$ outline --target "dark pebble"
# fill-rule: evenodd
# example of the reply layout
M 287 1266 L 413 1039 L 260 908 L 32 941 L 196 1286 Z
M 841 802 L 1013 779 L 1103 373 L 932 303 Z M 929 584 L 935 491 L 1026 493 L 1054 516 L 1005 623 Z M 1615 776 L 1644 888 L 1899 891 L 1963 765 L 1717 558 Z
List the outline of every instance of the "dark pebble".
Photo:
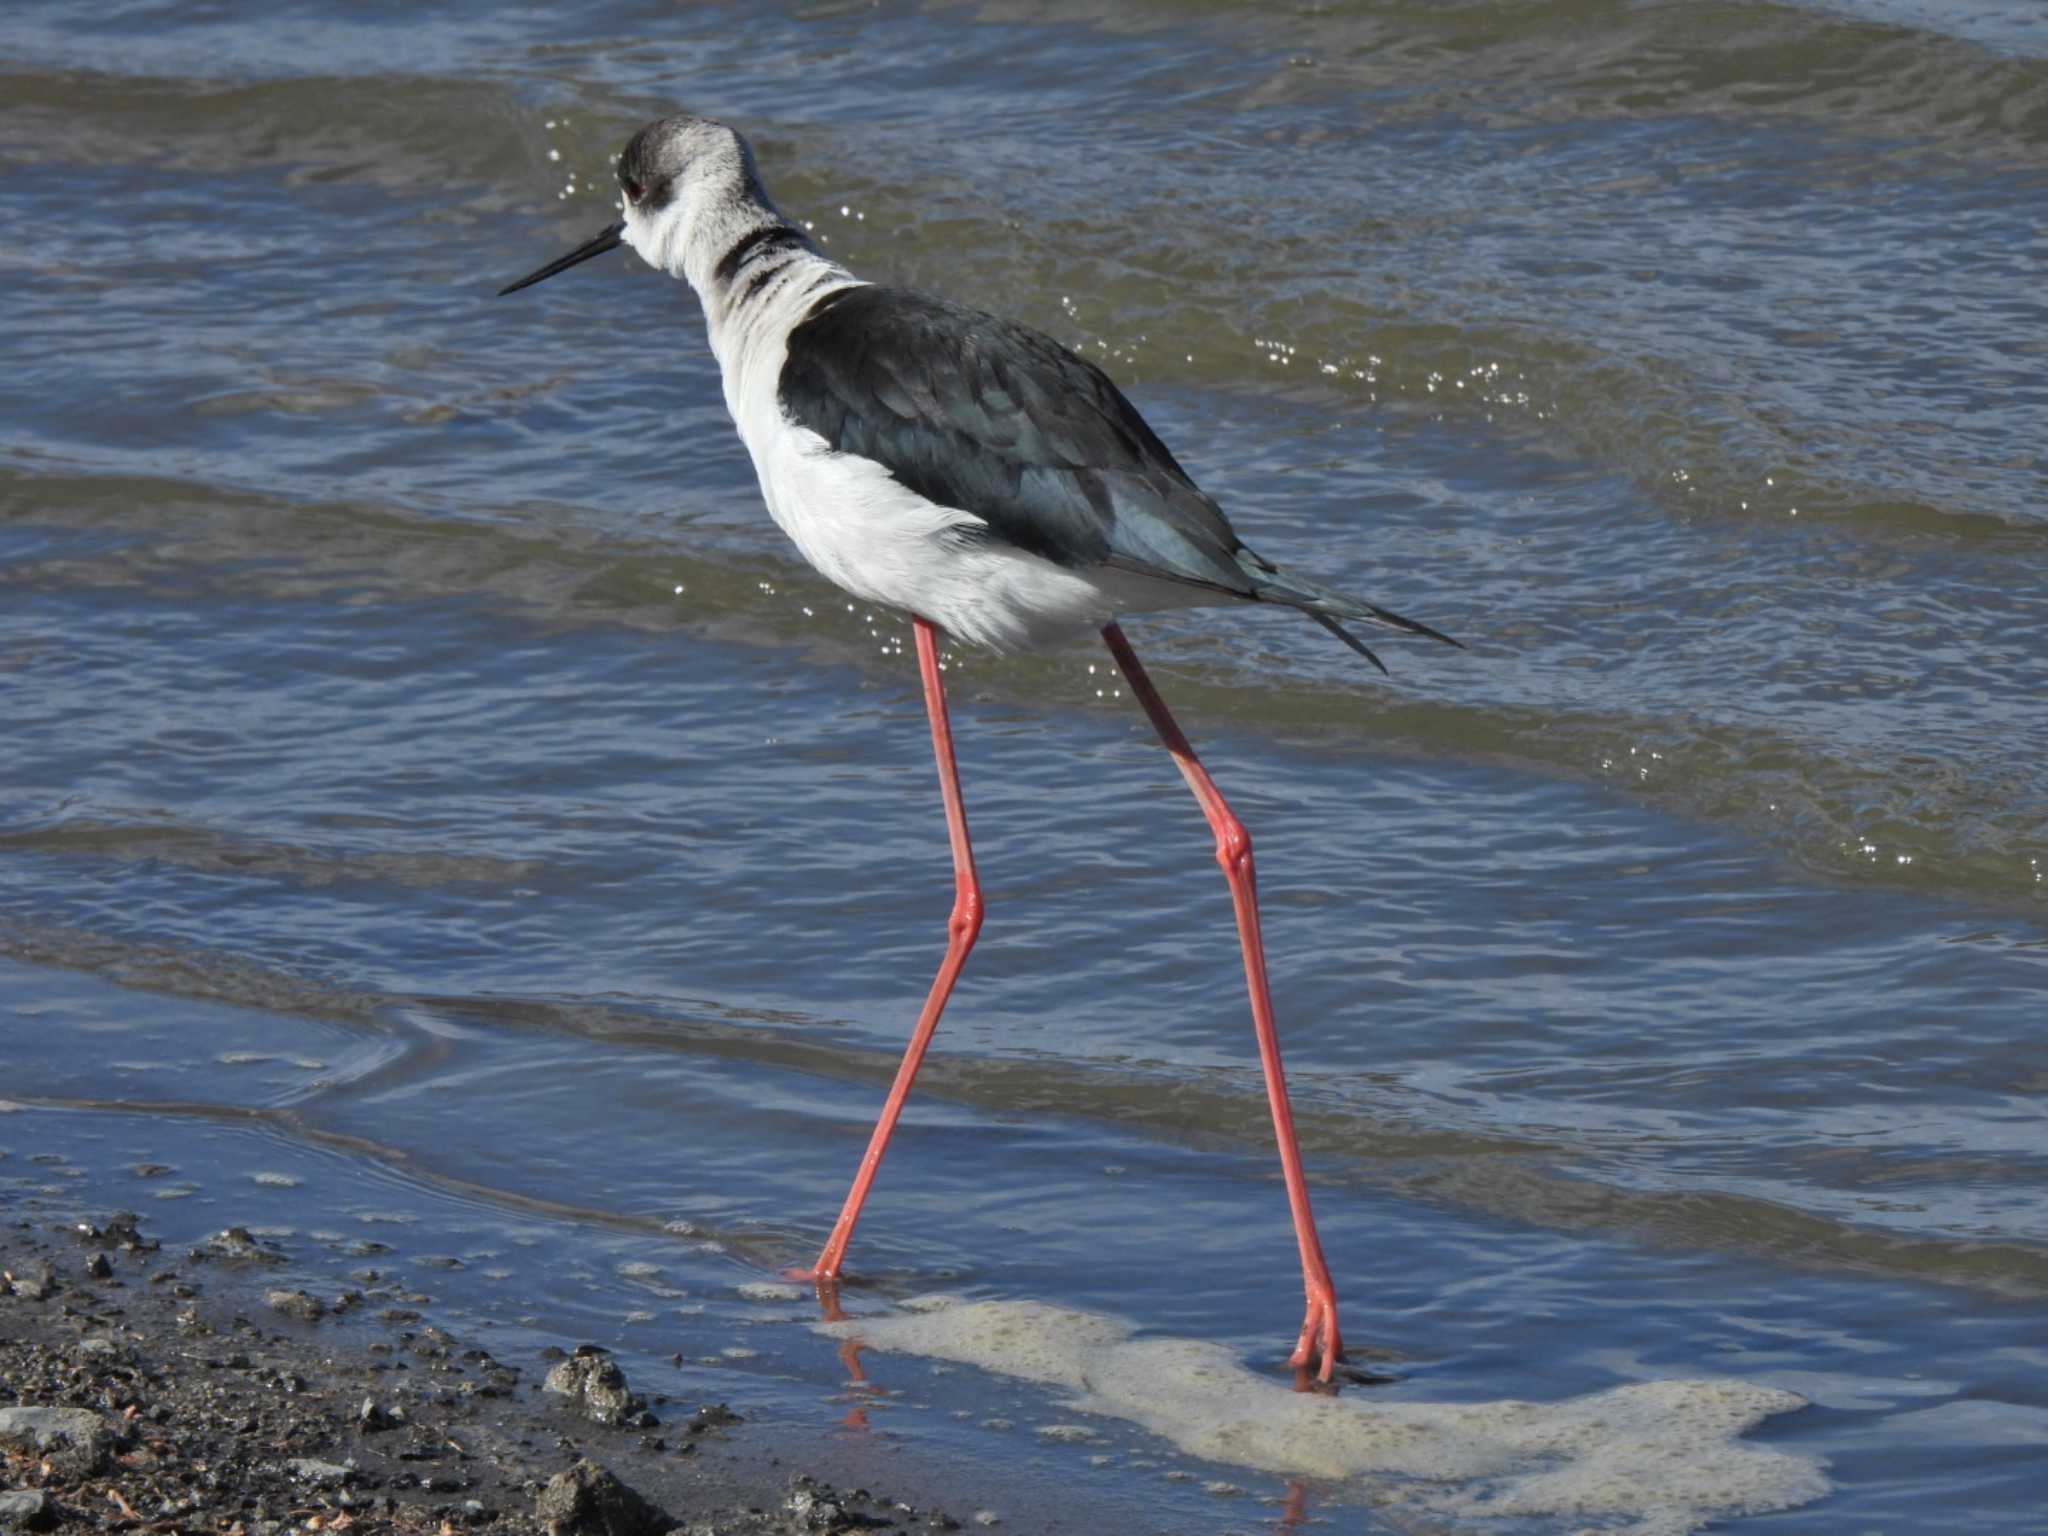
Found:
M 582 1344 L 571 1358 L 555 1366 L 542 1382 L 545 1390 L 568 1398 L 578 1411 L 603 1425 L 653 1429 L 659 1423 L 647 1409 L 644 1399 L 631 1392 L 624 1373 L 615 1360 L 596 1346 Z
M 695 1434 L 711 1429 L 728 1427 L 744 1422 L 743 1417 L 724 1402 L 701 1406 L 692 1416 L 685 1428 L 688 1433 Z
M 97 1472 L 110 1458 L 118 1438 L 102 1416 L 83 1408 L 22 1405 L 0 1409 L 0 1447 L 44 1458 L 72 1475 L 84 1476 Z
M 325 1314 L 326 1306 L 320 1299 L 302 1290 L 275 1289 L 267 1292 L 265 1297 L 266 1303 L 272 1310 L 309 1322 L 317 1320 Z
M 395 1427 L 403 1421 L 403 1411 L 395 1412 L 385 1409 L 373 1398 L 365 1398 L 356 1415 L 356 1423 L 359 1431 L 364 1434 L 378 1433 Z
M 269 1264 L 284 1263 L 284 1254 L 262 1243 L 242 1226 L 231 1226 L 210 1238 L 200 1247 L 192 1250 L 192 1257 L 199 1260 L 212 1259 Z
M 0 1492 L 0 1529 L 40 1530 L 55 1522 L 55 1511 L 46 1494 L 39 1489 Z
M 116 1211 L 110 1215 L 102 1225 L 81 1221 L 73 1229 L 80 1241 L 96 1243 L 105 1248 L 134 1252 L 156 1251 L 160 1246 L 159 1241 L 144 1236 L 140 1231 L 138 1215 L 129 1211 Z
M 673 1525 L 669 1517 L 602 1467 L 586 1458 L 548 1480 L 535 1503 L 535 1518 L 554 1536 L 657 1536 Z
M 5 1272 L 5 1280 L 13 1294 L 29 1300 L 45 1300 L 61 1288 L 50 1264 L 41 1258 L 30 1258 Z

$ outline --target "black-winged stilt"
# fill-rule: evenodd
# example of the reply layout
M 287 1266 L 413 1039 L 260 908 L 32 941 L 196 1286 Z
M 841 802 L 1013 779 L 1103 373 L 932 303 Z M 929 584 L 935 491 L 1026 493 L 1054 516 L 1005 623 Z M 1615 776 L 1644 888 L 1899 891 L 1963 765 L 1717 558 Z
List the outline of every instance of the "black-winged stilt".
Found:
M 623 245 L 693 287 L 702 304 L 728 407 L 754 463 L 768 511 L 813 566 L 852 595 L 911 616 L 948 825 L 956 887 L 945 954 L 838 1220 L 809 1276 L 829 1293 L 905 1098 L 983 919 L 938 662 L 936 632 L 1005 650 L 1099 632 L 1201 806 L 1232 894 L 1255 1027 L 1307 1292 L 1307 1310 L 1291 1363 L 1327 1381 L 1341 1348 L 1334 1291 L 1314 1226 L 1287 1095 L 1264 963 L 1250 839 L 1194 754 L 1115 620 L 1120 613 L 1254 601 L 1298 609 L 1385 670 L 1342 619 L 1457 643 L 1425 625 L 1287 574 L 1246 546 L 1109 378 L 1094 365 L 1032 328 L 917 293 L 866 283 L 826 256 L 770 203 L 745 140 L 721 123 L 679 115 L 647 125 L 630 140 L 617 166 L 625 216 L 579 247 L 501 291 L 508 294 Z

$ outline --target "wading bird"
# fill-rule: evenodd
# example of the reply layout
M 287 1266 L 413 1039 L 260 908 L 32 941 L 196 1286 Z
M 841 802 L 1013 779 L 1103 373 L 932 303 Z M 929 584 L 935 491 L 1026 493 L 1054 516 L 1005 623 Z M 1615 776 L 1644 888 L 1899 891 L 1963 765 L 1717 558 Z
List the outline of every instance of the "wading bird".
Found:
M 1108 377 L 1093 364 L 1032 328 L 918 293 L 866 283 L 830 259 L 770 202 L 745 139 L 715 121 L 679 116 L 650 123 L 629 141 L 616 167 L 624 217 L 579 247 L 502 290 L 507 295 L 623 245 L 696 290 L 732 417 L 753 461 L 769 513 L 814 567 L 853 596 L 911 616 L 949 834 L 956 883 L 945 954 L 840 1215 L 808 1278 L 828 1294 L 916 1072 L 984 918 L 937 659 L 937 633 L 1006 651 L 1099 632 L 1201 806 L 1232 894 L 1251 1007 L 1308 1299 L 1292 1364 L 1327 1381 L 1342 1349 L 1334 1291 L 1315 1228 L 1286 1091 L 1262 950 L 1250 839 L 1196 757 L 1115 620 L 1122 613 L 1248 602 L 1298 609 L 1385 671 L 1341 620 L 1457 643 L 1425 625 L 1286 573 L 1248 548 Z

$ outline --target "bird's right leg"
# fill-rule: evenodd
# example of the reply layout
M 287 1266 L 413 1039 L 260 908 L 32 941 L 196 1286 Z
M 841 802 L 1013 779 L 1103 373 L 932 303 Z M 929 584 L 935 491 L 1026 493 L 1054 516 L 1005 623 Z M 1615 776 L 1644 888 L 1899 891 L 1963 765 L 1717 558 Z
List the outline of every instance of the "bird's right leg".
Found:
M 1101 631 L 1107 646 L 1195 796 L 1216 838 L 1215 856 L 1226 877 L 1233 900 L 1255 1032 L 1303 1273 L 1307 1304 L 1303 1325 L 1289 1363 L 1327 1383 L 1342 1352 L 1334 1290 L 1314 1222 L 1287 1090 L 1266 971 L 1256 896 L 1256 884 L 1250 837 L 1209 776 L 1117 624 L 1112 622 Z
M 951 992 L 983 923 L 983 899 L 974 867 L 937 654 L 936 630 L 920 617 L 913 624 L 945 811 L 955 873 L 955 900 L 948 923 L 948 946 L 840 1215 L 814 1267 L 798 1276 L 816 1282 L 824 1299 L 837 1284 L 845 1251 L 904 1103 Z

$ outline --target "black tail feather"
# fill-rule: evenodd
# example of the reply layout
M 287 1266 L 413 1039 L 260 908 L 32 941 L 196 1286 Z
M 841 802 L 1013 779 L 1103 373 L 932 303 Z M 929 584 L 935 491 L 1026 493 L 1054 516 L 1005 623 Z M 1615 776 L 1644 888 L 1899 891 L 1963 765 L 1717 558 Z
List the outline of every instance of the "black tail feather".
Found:
M 1300 610 L 1386 673 L 1387 669 L 1372 650 L 1341 626 L 1339 619 L 1364 621 L 1464 649 L 1460 642 L 1430 626 L 1324 586 L 1281 573 L 1280 568 L 1241 544 L 1233 553 L 1238 564 L 1250 579 L 1252 595 L 1258 600 L 1283 604 Z
M 1373 650 L 1328 615 L 1313 609 L 1302 609 L 1308 616 L 1368 660 L 1385 675 L 1390 676 L 1389 670 Z
M 1360 602 L 1355 605 L 1365 610 L 1376 622 L 1401 631 L 1436 640 L 1459 649 L 1464 649 L 1461 642 L 1421 622 L 1412 620 L 1370 603 Z

